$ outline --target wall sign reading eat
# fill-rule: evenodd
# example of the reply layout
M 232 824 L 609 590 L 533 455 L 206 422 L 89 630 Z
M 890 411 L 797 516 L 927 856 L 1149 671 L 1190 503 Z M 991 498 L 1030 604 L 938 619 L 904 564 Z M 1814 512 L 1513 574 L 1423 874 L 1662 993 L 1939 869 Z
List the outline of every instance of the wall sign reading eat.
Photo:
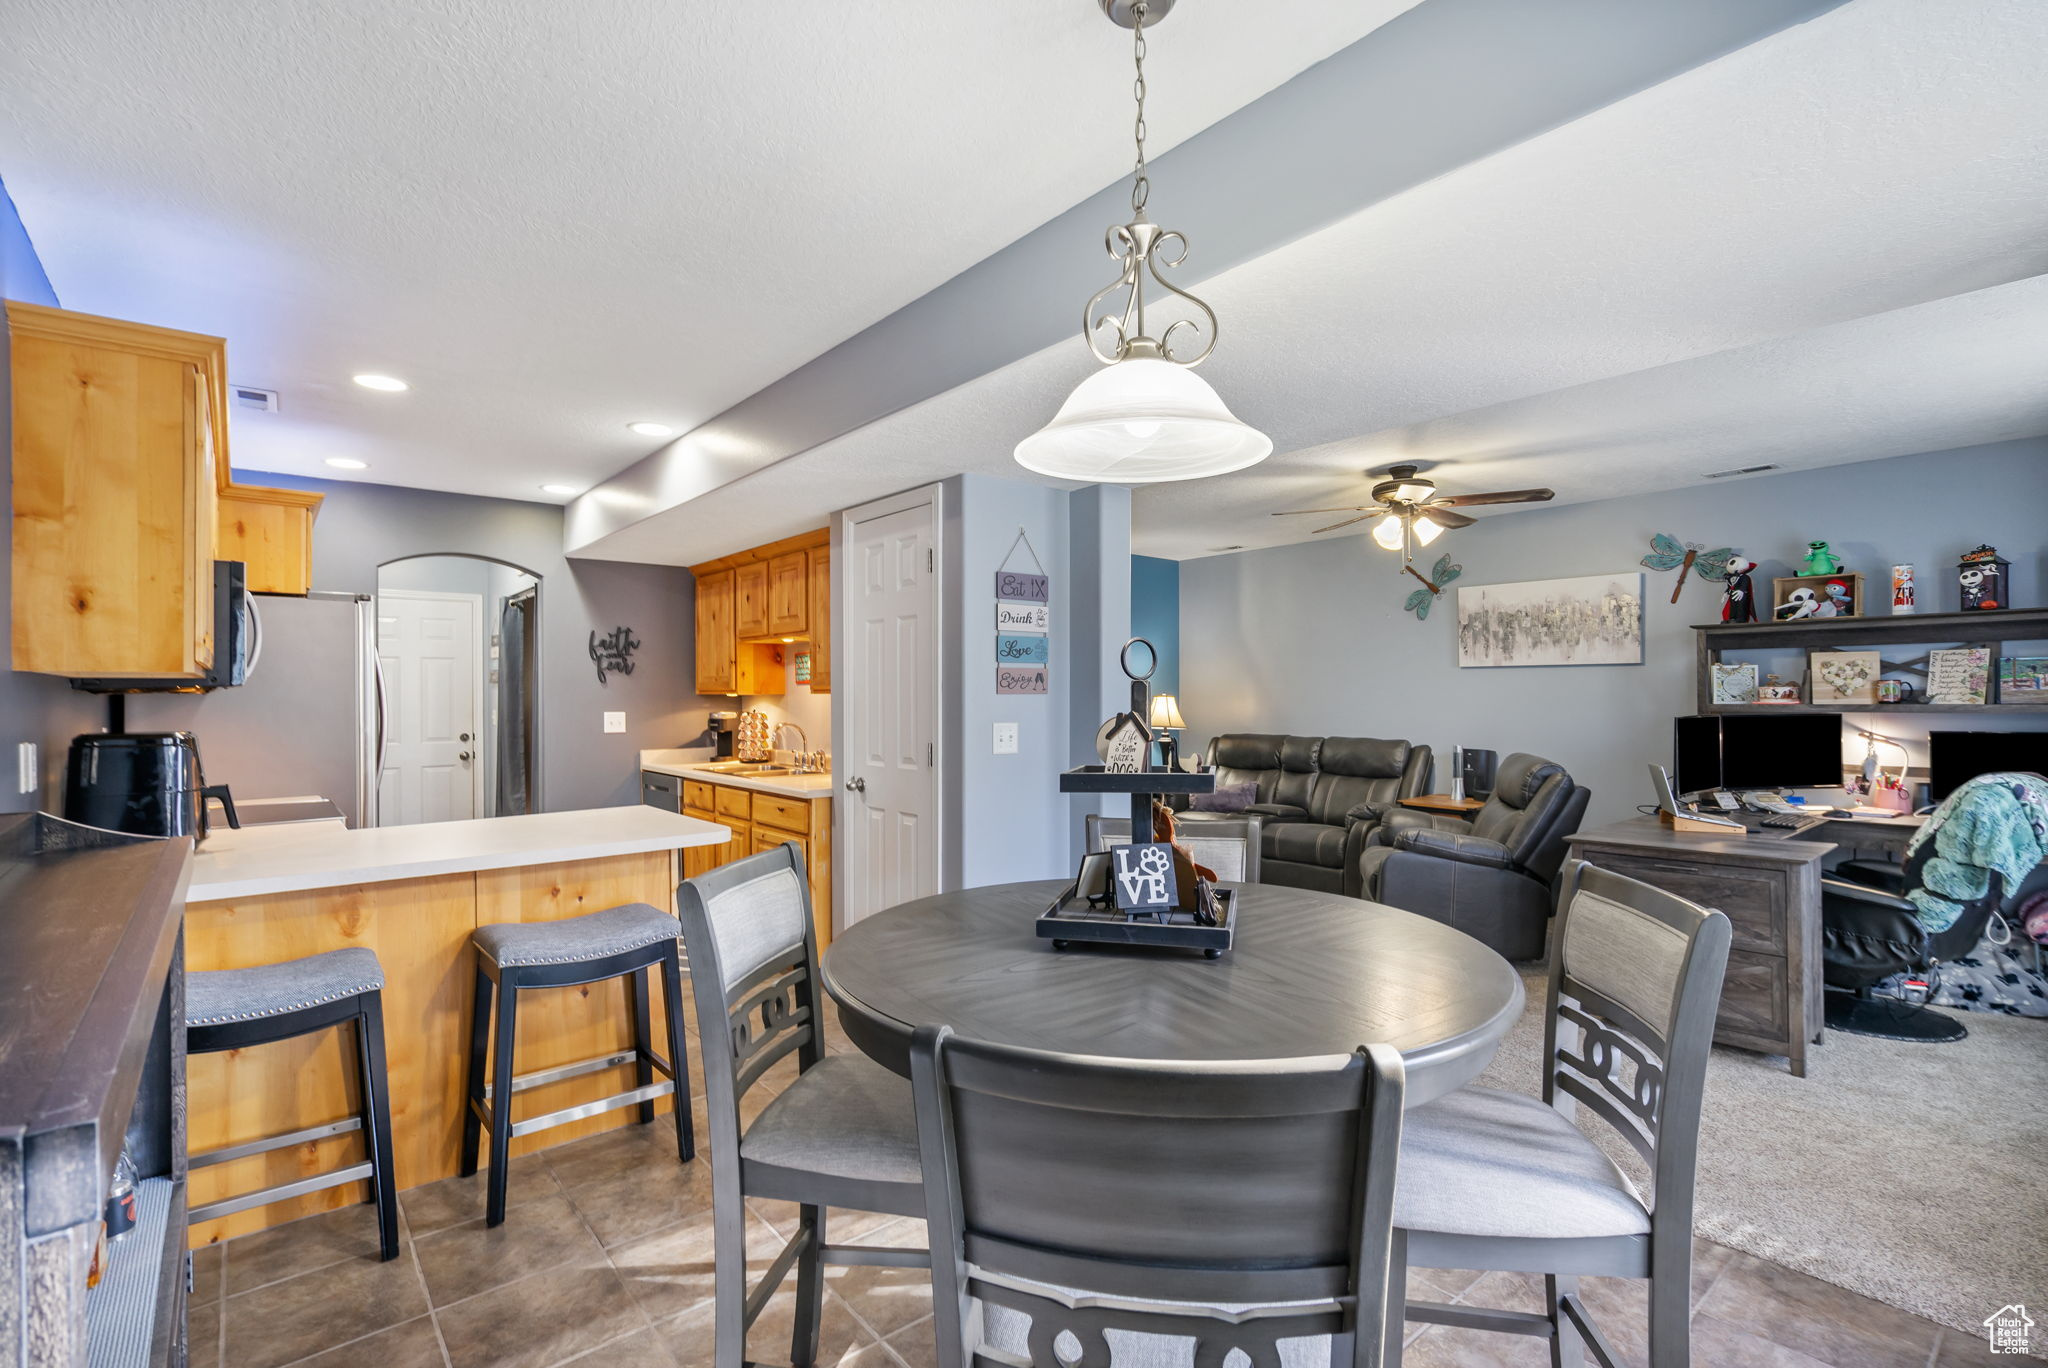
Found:
M 1042 574 L 1027 574 L 1002 570 L 995 573 L 997 599 L 1024 602 L 1045 603 L 1049 601 L 1049 576 Z

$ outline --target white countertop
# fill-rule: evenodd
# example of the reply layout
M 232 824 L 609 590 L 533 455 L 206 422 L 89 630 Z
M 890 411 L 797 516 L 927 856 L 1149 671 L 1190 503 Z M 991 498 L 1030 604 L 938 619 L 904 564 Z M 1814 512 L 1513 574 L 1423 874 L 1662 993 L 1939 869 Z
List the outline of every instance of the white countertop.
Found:
M 818 774 L 745 775 L 722 772 L 705 767 L 716 762 L 694 758 L 691 751 L 641 751 L 641 768 L 646 771 L 684 777 L 773 795 L 807 800 L 832 796 L 833 779 L 830 773 Z
M 331 823 L 282 824 L 233 830 L 216 826 L 195 854 L 187 897 L 193 903 L 456 873 L 529 866 L 716 844 L 731 838 L 727 827 L 642 805 L 353 830 Z

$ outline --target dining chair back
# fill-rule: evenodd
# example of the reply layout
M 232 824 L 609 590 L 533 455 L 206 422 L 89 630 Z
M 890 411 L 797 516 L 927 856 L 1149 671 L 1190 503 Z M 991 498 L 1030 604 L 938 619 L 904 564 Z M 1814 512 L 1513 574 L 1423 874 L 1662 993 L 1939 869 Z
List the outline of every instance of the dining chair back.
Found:
M 1176 836 L 1177 843 L 1187 848 L 1196 862 L 1213 870 L 1221 881 L 1235 883 L 1258 883 L 1260 871 L 1261 819 L 1255 816 L 1248 818 L 1221 818 L 1181 827 Z M 1110 818 L 1091 813 L 1085 817 L 1086 848 L 1090 854 L 1106 852 L 1110 846 L 1130 842 L 1130 822 L 1128 818 Z
M 1619 1362 L 1577 1298 L 1578 1275 L 1649 1278 L 1650 1360 L 1654 1368 L 1681 1368 L 1688 1356 L 1692 1223 L 1697 1146 L 1706 1072 L 1731 934 L 1726 915 L 1615 872 L 1572 860 L 1563 870 L 1558 940 L 1550 970 L 1543 1054 L 1542 1101 L 1469 1086 L 1440 1099 L 1413 1119 L 1395 1245 L 1395 1265 L 1543 1273 L 1550 1307 L 1544 1315 L 1410 1302 L 1407 1319 L 1553 1337 L 1555 1362 L 1577 1363 L 1582 1344 L 1604 1365 Z M 1635 1150 L 1652 1175 L 1646 1202 L 1582 1131 L 1593 1116 Z
M 818 1359 L 825 1264 L 924 1267 L 923 1249 L 828 1245 L 825 1218 L 831 1206 L 913 1217 L 923 1215 L 920 1169 L 909 1090 L 903 1080 L 861 1055 L 828 1055 L 823 1046 L 823 1005 L 811 905 L 801 851 L 788 843 L 687 879 L 678 889 L 678 907 L 689 958 L 706 1089 L 707 1142 L 711 1155 L 714 1253 L 713 1368 L 742 1368 L 747 1334 L 793 1269 L 797 1275 L 790 1361 L 809 1365 Z M 748 1197 L 797 1203 L 798 1226 L 750 1290 L 747 1286 Z M 798 1073 L 742 1127 L 743 1107 L 769 1071 L 793 1054 Z
M 1296 1061 L 1133 1063 L 968 1041 L 937 1025 L 916 1032 L 911 1058 L 930 1238 L 938 1364 L 951 1368 L 995 1360 L 1114 1368 L 1120 1355 L 1147 1362 L 1159 1336 L 1196 1340 L 1193 1363 L 1209 1368 L 1240 1349 L 1254 1365 L 1278 1365 L 1281 1340 L 1327 1337 L 1333 1364 L 1379 1365 L 1405 1074 L 1398 1051 L 1380 1043 L 1348 1055 Z

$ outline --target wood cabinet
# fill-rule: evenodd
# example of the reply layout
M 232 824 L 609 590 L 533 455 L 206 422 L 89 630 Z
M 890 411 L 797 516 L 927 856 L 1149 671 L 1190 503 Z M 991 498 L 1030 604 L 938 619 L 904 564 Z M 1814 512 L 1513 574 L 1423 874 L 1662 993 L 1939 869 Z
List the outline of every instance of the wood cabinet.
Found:
M 769 567 L 764 563 L 756 562 L 735 567 L 735 632 L 740 639 L 769 636 Z
M 811 689 L 814 694 L 829 694 L 831 689 L 831 554 L 828 545 L 809 551 L 808 588 L 810 599 Z
M 303 594 L 311 585 L 311 528 L 321 495 L 236 485 L 229 478 L 225 343 L 216 338 L 19 303 L 9 303 L 13 417 L 12 656 L 13 668 L 76 677 L 197 677 L 213 662 L 214 560 L 241 560 L 251 591 Z
M 1716 1025 L 1715 1041 L 1786 1057 L 1793 1074 L 1804 1077 L 1809 1044 L 1819 1042 L 1822 1031 L 1822 965 L 1820 953 L 1820 862 L 1835 846 L 1817 840 L 1674 832 L 1651 818 L 1637 818 L 1568 837 L 1573 855 L 1726 914 L 1731 922 L 1731 947 Z
M 734 610 L 735 588 L 733 571 L 726 570 L 711 574 L 698 574 L 695 585 L 695 625 L 696 689 L 699 694 L 718 695 L 736 692 Z
M 768 562 L 768 632 L 778 637 L 801 639 L 806 637 L 809 629 L 810 600 L 808 567 L 809 557 L 805 551 L 793 551 L 775 557 Z
M 681 786 L 682 814 L 726 826 L 733 834 L 725 844 L 687 848 L 681 852 L 683 878 L 692 878 L 728 863 L 794 841 L 804 856 L 819 949 L 830 944 L 832 932 L 831 853 L 832 800 L 828 797 L 799 797 L 765 793 L 699 779 L 682 779 Z M 644 801 L 664 807 L 671 791 L 656 772 L 644 771 L 643 780 Z
M 213 571 L 220 399 L 224 391 L 224 346 L 220 340 L 10 302 L 13 407 L 12 660 L 14 669 L 70 676 L 198 676 L 213 662 Z

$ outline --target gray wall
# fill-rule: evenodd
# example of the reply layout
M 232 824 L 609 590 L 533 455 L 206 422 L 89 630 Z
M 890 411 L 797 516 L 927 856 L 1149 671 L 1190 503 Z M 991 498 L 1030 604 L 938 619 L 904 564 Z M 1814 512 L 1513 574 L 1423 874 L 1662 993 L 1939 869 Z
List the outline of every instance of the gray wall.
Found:
M 1456 665 L 1454 591 L 1421 623 L 1401 609 L 1415 581 L 1398 574 L 1399 559 L 1363 535 L 1183 562 L 1181 575 L 1182 705 L 1192 744 L 1229 730 L 1401 737 L 1437 747 L 1441 789 L 1453 744 L 1535 752 L 1558 760 L 1594 791 L 1589 821 L 1614 820 L 1650 798 L 1643 765 L 1671 760 L 1670 719 L 1695 709 L 1693 625 L 1719 619 L 1719 586 L 1690 582 L 1677 606 L 1669 603 L 1673 576 L 1646 571 L 1646 665 L 1627 667 L 1461 669 Z M 2012 561 L 2015 603 L 2048 604 L 2048 439 L 2029 440 L 1495 516 L 1439 541 L 1464 568 L 1460 584 L 1478 585 L 1635 569 L 1654 531 L 1715 546 L 1733 544 L 1757 562 L 1760 594 L 1820 537 L 1872 586 L 1898 561 L 1919 566 L 1922 613 L 1958 607 L 1953 568 L 1958 554 L 1988 540 Z M 1906 714 L 1875 712 L 1845 719 L 1887 735 L 1922 739 L 1928 727 Z M 1945 725 L 2007 730 L 2048 730 L 2048 718 L 2035 715 L 1948 717 Z M 1795 652 L 1758 663 L 1795 680 L 1802 665 Z M 1860 760 L 1864 747 L 1845 730 L 1845 754 Z
M 106 705 L 91 696 L 76 693 L 61 679 L 0 669 L 0 813 L 60 809 L 63 760 L 70 736 L 100 728 Z M 0 185 L 0 298 L 50 305 L 58 303 L 8 196 Z M 10 528 L 12 432 L 11 357 L 4 317 L 0 317 L 0 488 L 7 490 Z M 36 792 L 18 793 L 16 781 L 16 747 L 25 740 L 41 747 L 41 782 Z M 11 642 L 11 555 L 0 555 L 0 642 Z
M 703 733 L 711 704 L 694 693 L 694 599 L 690 575 L 679 568 L 564 560 L 561 509 L 555 506 L 367 484 L 331 482 L 257 472 L 237 472 L 246 482 L 318 490 L 327 496 L 314 526 L 314 588 L 375 593 L 380 563 L 437 552 L 483 556 L 510 562 L 540 577 L 541 605 L 540 693 L 543 806 L 558 811 L 638 802 L 638 750 L 687 744 Z M 589 633 L 629 625 L 643 644 L 635 656 L 635 672 L 600 685 L 588 654 Z M 604 734 L 601 713 L 620 709 L 628 715 L 624 734 Z

